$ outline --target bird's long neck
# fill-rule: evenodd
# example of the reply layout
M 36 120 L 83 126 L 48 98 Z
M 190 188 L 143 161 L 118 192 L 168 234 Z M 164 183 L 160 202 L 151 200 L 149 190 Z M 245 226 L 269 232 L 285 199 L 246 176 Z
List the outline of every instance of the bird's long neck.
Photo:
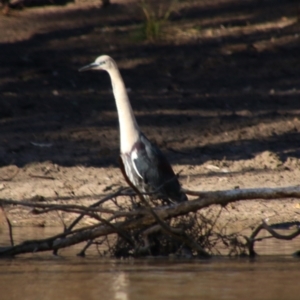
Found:
M 118 114 L 120 130 L 120 141 L 121 153 L 126 153 L 130 151 L 137 140 L 138 140 L 140 131 L 138 126 L 134 115 L 132 109 L 123 80 L 120 73 L 118 69 L 111 69 L 109 73 L 111 80 L 113 89 L 113 93 L 115 98 Z

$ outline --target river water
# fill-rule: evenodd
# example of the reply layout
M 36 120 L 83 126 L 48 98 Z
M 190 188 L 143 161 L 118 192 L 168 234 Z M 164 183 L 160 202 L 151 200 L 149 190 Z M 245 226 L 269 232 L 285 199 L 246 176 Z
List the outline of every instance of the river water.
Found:
M 291 245 L 283 247 L 281 243 L 273 245 L 269 249 L 276 247 L 277 253 L 281 248 L 282 256 L 269 251 L 260 245 L 262 255 L 254 259 L 242 258 L 215 257 L 207 260 L 141 259 L 116 260 L 99 258 L 94 251 L 83 258 L 74 256 L 77 249 L 61 251 L 58 257 L 48 252 L 25 255 L 12 259 L 0 259 L 0 300 L 9 300 L 20 299 L 24 300 L 81 299 L 121 300 L 138 299 L 231 299 L 267 299 L 274 300 L 279 299 L 300 300 L 299 276 L 300 272 L 300 259 L 289 255 L 300 248 L 300 240 L 296 240 L 292 245 L 286 241 L 285 245 Z M 0 233 L 0 245 L 4 240 L 4 235 Z M 37 233 L 36 229 L 30 234 L 34 237 Z

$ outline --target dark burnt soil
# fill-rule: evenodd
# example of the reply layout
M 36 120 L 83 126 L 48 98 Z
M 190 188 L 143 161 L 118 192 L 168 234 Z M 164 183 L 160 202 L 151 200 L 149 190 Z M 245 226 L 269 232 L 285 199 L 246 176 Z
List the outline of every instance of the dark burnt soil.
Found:
M 160 39 L 154 42 L 142 40 L 139 29 L 142 24 L 142 16 L 134 1 L 114 1 L 105 9 L 96 1 L 70 3 L 64 6 L 48 6 L 11 10 L 8 16 L 0 16 L 0 198 L 28 199 L 37 195 L 54 199 L 63 197 L 86 199 L 95 198 L 108 191 L 107 187 L 113 187 L 124 183 L 117 167 L 119 149 L 118 122 L 108 74 L 97 72 L 78 73 L 78 69 L 102 54 L 111 55 L 120 66 L 138 122 L 147 136 L 163 150 L 181 176 L 183 186 L 192 189 L 212 190 L 238 187 L 285 186 L 298 184 L 300 156 L 300 44 L 299 8 L 296 1 L 243 1 L 218 0 L 183 3 L 163 27 Z M 298 201 L 291 209 L 290 219 L 298 219 Z M 15 214 L 16 222 L 23 223 Z

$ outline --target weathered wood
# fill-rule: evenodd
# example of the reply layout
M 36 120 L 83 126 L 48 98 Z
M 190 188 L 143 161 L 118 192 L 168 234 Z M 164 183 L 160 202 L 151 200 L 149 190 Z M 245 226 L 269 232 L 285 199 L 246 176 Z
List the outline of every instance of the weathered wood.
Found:
M 47 251 L 56 250 L 74 245 L 81 242 L 116 233 L 126 230 L 132 230 L 146 227 L 147 226 L 154 225 L 156 221 L 152 214 L 143 209 L 143 215 L 139 218 L 129 218 L 125 221 L 113 222 L 110 225 L 104 224 L 95 225 L 77 230 L 64 233 L 51 238 L 42 240 L 28 241 L 21 244 L 9 247 L 0 248 L 0 256 L 15 255 L 40 251 Z M 170 206 L 157 207 L 153 210 L 160 219 L 164 220 L 194 212 L 211 205 L 218 205 L 225 206 L 229 203 L 237 201 L 256 199 L 262 199 L 271 201 L 275 199 L 294 198 L 300 198 L 300 186 L 294 186 L 282 188 L 271 188 L 217 191 L 209 192 L 184 191 L 190 195 L 195 195 L 199 197 L 195 200 L 185 202 Z M 35 205 L 40 208 L 54 207 L 58 210 L 69 209 L 73 212 L 88 214 L 103 211 L 102 209 L 97 210 L 94 206 L 89 208 L 79 206 L 59 205 L 52 206 L 46 204 L 22 202 L 0 199 L 0 205 L 4 206 L 10 204 L 34 207 Z M 137 212 L 135 215 L 142 215 L 141 212 Z M 111 210 L 110 213 L 120 213 Z M 134 215 L 132 212 L 128 212 L 132 215 Z

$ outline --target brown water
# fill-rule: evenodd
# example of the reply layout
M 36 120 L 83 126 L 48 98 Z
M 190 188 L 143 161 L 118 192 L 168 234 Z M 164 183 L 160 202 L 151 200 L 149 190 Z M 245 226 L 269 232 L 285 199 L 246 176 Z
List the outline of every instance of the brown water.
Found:
M 110 299 L 207 299 L 268 299 L 272 300 L 281 299 L 299 299 L 300 292 L 299 277 L 300 259 L 284 257 L 262 258 L 253 260 L 245 259 L 211 259 L 207 261 L 180 261 L 150 260 L 126 261 L 104 260 L 97 258 L 54 258 L 47 257 L 21 258 L 9 260 L 0 260 L 0 299 L 6 299 L 47 299 Z
M 55 257 L 48 253 L 39 253 L 23 256 L 13 259 L 0 259 L 0 300 L 29 299 L 43 299 L 47 300 L 58 299 L 97 299 L 106 300 L 117 299 L 121 300 L 134 299 L 224 299 L 268 299 L 272 300 L 281 299 L 300 300 L 300 286 L 299 282 L 300 266 L 300 259 L 291 256 L 267 255 L 261 256 L 255 259 L 218 257 L 207 260 L 188 260 L 154 259 L 132 260 L 112 260 L 100 258 L 93 253 L 84 258 L 75 257 L 76 250 L 61 251 L 61 256 Z M 291 253 L 295 250 L 284 247 L 282 251 Z M 0 234 L 0 243 L 3 244 L 3 234 Z M 37 234 L 35 229 L 33 236 Z M 281 247 L 279 243 L 277 249 Z

